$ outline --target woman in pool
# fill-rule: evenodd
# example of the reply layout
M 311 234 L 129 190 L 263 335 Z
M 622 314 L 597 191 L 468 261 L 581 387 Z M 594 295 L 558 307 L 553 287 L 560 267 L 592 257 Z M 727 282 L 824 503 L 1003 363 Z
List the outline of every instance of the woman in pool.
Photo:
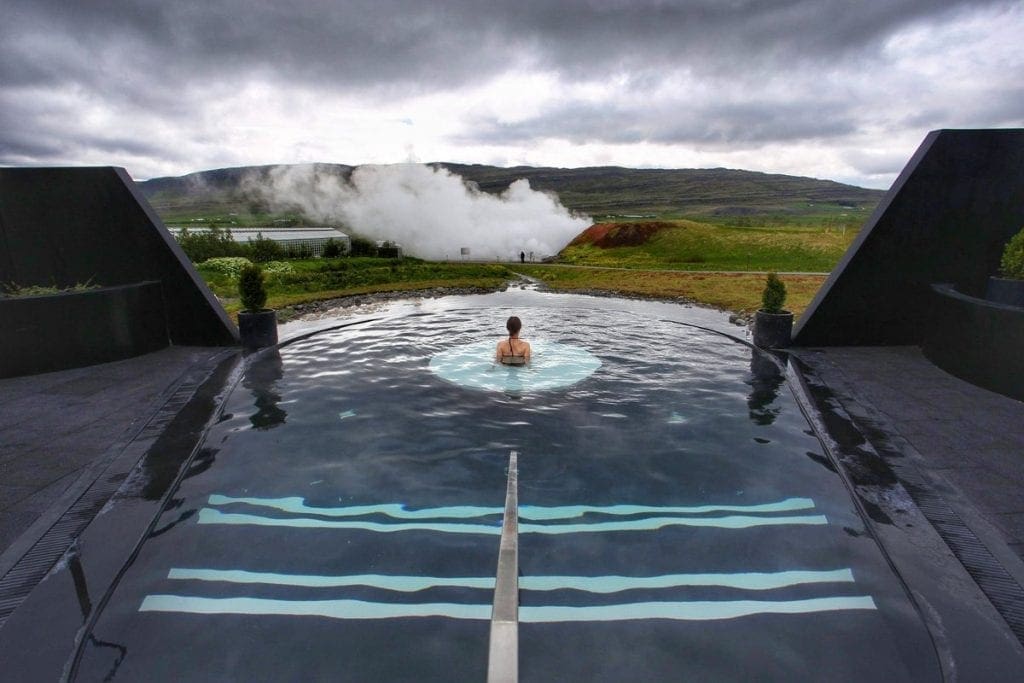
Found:
M 495 361 L 506 365 L 524 365 L 530 362 L 531 348 L 528 342 L 519 339 L 519 335 L 522 325 L 521 320 L 515 316 L 511 316 L 505 325 L 509 333 L 509 337 L 498 342 L 496 350 Z

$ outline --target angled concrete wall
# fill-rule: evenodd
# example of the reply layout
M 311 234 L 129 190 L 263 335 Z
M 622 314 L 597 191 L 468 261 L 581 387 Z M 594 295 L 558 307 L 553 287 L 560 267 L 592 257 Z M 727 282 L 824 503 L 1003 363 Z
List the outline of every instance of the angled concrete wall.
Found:
M 231 345 L 238 342 L 237 329 L 124 169 L 111 167 L 89 168 L 0 168 L 0 281 L 20 285 L 54 285 L 63 287 L 89 282 L 105 286 L 125 285 L 152 280 L 161 281 L 165 304 L 168 334 L 172 343 L 180 345 Z
M 931 307 L 936 303 L 931 283 L 953 283 L 958 291 L 981 296 L 988 276 L 995 274 L 1004 243 L 1024 225 L 1024 129 L 1002 130 L 943 130 L 930 132 L 800 320 L 794 331 L 794 343 L 803 346 L 920 344 L 928 328 Z

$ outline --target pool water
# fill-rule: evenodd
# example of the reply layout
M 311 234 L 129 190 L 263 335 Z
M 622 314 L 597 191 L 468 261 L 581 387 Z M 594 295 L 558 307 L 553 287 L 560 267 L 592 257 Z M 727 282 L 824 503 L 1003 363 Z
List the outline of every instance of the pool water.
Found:
M 519 307 L 514 310 L 470 308 L 399 316 L 319 333 L 258 357 L 226 400 L 222 416 L 97 622 L 81 658 L 78 680 L 485 680 L 490 616 L 509 453 L 517 450 L 520 512 L 520 678 L 525 681 L 766 680 L 920 680 L 939 676 L 931 644 L 897 576 L 890 569 L 771 358 L 717 332 L 618 310 Z M 526 323 L 523 334 L 541 352 L 533 368 L 493 368 L 489 360 L 506 316 L 515 313 Z

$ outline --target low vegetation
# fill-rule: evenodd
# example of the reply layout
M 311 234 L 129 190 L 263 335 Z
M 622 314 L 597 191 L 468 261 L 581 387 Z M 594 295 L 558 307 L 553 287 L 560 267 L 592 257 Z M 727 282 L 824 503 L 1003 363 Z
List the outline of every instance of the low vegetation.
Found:
M 278 309 L 294 304 L 378 291 L 400 291 L 438 287 L 467 287 L 500 288 L 515 275 L 504 265 L 425 262 L 414 258 L 385 259 L 369 257 L 345 257 L 336 259 L 306 259 L 264 264 L 263 271 L 267 294 L 266 307 Z M 238 278 L 245 264 L 237 269 L 226 267 L 223 259 L 214 259 L 197 265 L 198 271 L 231 314 L 237 313 L 241 305 L 238 298 Z
M 567 264 L 644 269 L 665 269 L 719 271 L 760 271 L 827 273 L 834 267 L 856 235 L 853 229 L 833 229 L 826 224 L 808 228 L 801 225 L 751 225 L 747 227 L 732 227 L 688 220 L 597 223 L 580 235 L 559 254 L 558 262 Z
M 21 297 L 40 296 L 87 291 L 100 288 L 100 285 L 91 282 L 79 283 L 66 287 L 32 285 L 24 286 L 13 283 L 0 283 L 0 297 L 14 298 Z
M 554 291 L 617 294 L 697 302 L 749 316 L 760 307 L 765 278 L 762 273 L 718 273 L 651 271 L 551 265 L 515 265 L 514 271 L 540 281 Z M 787 309 L 799 316 L 807 307 L 826 278 L 826 275 L 780 275 L 787 289 Z
M 788 309 L 798 316 L 804 311 L 857 232 L 851 229 L 836 230 L 824 224 L 762 222 L 750 219 L 742 226 L 675 219 L 654 221 L 622 221 L 597 224 L 585 231 L 562 251 L 556 264 L 517 265 L 425 262 L 414 258 L 382 258 L 378 255 L 314 259 L 271 260 L 261 263 L 268 293 L 267 307 L 278 309 L 300 303 L 382 291 L 400 291 L 441 287 L 499 288 L 518 273 L 537 279 L 555 291 L 604 293 L 692 301 L 751 316 L 760 306 L 765 272 L 778 272 L 787 292 Z M 205 260 L 197 267 L 231 314 L 239 310 L 237 286 L 239 272 L 256 258 L 221 256 Z M 352 244 L 356 253 L 372 253 L 373 243 L 358 239 Z

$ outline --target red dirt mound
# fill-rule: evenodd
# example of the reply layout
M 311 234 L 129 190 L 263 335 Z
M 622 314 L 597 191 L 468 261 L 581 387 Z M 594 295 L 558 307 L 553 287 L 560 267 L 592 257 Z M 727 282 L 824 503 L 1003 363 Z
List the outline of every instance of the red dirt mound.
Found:
M 606 248 L 626 246 L 635 246 L 645 243 L 655 234 L 664 229 L 673 227 L 671 223 L 661 222 L 639 222 L 637 223 L 598 223 L 591 226 L 577 236 L 568 246 L 576 246 L 591 244 L 600 248 Z

